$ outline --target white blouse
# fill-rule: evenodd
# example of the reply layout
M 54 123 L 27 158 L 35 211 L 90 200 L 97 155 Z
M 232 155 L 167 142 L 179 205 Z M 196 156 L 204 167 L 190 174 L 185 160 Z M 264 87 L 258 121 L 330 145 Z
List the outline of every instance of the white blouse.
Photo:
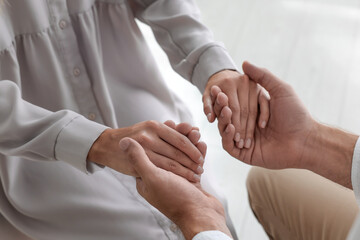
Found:
M 192 0 L 9 0 L 0 13 L 0 214 L 19 230 L 33 239 L 78 239 L 183 239 L 182 233 L 170 221 L 140 197 L 136 191 L 134 179 L 106 168 L 102 169 L 86 162 L 87 153 L 95 140 L 108 127 L 115 128 L 128 126 L 146 120 L 164 121 L 170 119 L 176 122 L 191 121 L 191 116 L 180 100 L 168 90 L 140 31 L 135 21 L 135 17 L 151 26 L 158 41 L 167 54 L 174 69 L 203 91 L 208 78 L 213 74 L 224 69 L 235 69 L 233 62 L 224 48 L 213 40 L 212 34 L 199 20 L 199 11 Z

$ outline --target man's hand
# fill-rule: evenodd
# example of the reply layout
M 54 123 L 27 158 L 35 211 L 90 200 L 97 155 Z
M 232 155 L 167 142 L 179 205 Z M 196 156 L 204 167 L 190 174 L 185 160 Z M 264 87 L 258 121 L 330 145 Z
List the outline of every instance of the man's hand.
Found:
M 210 230 L 219 230 L 230 236 L 231 235 L 226 225 L 224 209 L 220 202 L 214 197 L 202 190 L 199 183 L 193 184 L 181 177 L 157 167 L 150 161 L 140 144 L 129 138 L 123 138 L 120 142 L 121 149 L 139 176 L 137 179 L 137 190 L 146 200 L 179 226 L 186 239 L 190 240 L 199 232 Z
M 227 102 L 222 93 L 218 94 L 215 108 L 223 117 L 219 119 L 218 126 L 223 139 L 223 148 L 236 158 L 249 164 L 273 169 L 294 168 L 308 169 L 346 187 L 351 188 L 351 175 L 352 157 L 356 141 L 358 136 L 342 131 L 338 129 L 326 126 L 315 121 L 304 106 L 290 85 L 282 81 L 265 69 L 261 69 L 244 61 L 243 69 L 250 79 L 264 87 L 269 93 L 271 98 L 270 103 L 270 118 L 266 129 L 257 127 L 255 133 L 254 145 L 249 149 L 245 149 L 241 150 L 235 147 L 232 139 L 235 133 L 235 128 L 230 122 L 232 112 L 227 106 Z
M 88 156 L 88 160 L 99 164 L 107 166 L 122 173 L 134 176 L 139 176 L 133 168 L 128 162 L 119 145 L 120 140 L 125 137 L 131 137 L 141 144 L 148 156 L 155 165 L 166 170 L 173 172 L 193 182 L 200 182 L 200 176 L 203 172 L 202 164 L 203 165 L 206 149 L 205 143 L 198 143 L 200 136 L 198 129 L 194 129 L 188 124 L 182 124 L 177 127 L 181 132 L 177 131 L 176 126 L 170 127 L 167 124 L 171 123 L 164 124 L 153 121 L 146 121 L 129 127 L 118 129 L 111 129 L 105 130 L 95 142 L 89 152 Z
M 238 148 L 242 149 L 243 147 L 250 148 L 252 144 L 258 115 L 258 105 L 260 105 L 260 114 L 258 121 L 261 127 L 265 129 L 269 116 L 267 111 L 261 111 L 263 109 L 268 107 L 268 103 L 265 101 L 260 99 L 263 94 L 263 89 L 252 81 L 249 81 L 248 77 L 235 71 L 228 70 L 224 70 L 213 75 L 209 80 L 206 86 L 203 96 L 204 111 L 210 123 L 214 121 L 216 117 L 219 117 L 213 107 L 215 104 L 217 94 L 221 91 L 227 96 L 229 106 L 233 113 L 231 121 L 235 127 L 235 131 L 234 140 Z
M 223 148 L 227 151 L 234 157 L 249 164 L 274 169 L 279 169 L 293 167 L 299 167 L 300 163 L 305 160 L 303 158 L 305 146 L 308 144 L 307 140 L 312 130 L 316 127 L 316 123 L 305 108 L 295 93 L 291 86 L 283 82 L 266 70 L 258 68 L 246 62 L 243 65 L 243 69 L 250 79 L 264 87 L 269 93 L 271 98 L 270 103 L 270 116 L 267 129 L 256 127 L 254 143 L 249 150 L 241 150 L 236 147 L 232 140 L 235 130 L 234 124 L 229 124 L 229 109 L 223 108 L 225 118 L 219 120 L 219 129 L 222 134 L 223 140 Z M 222 105 L 215 106 L 216 110 L 226 106 L 226 101 L 222 100 L 218 100 Z M 222 94 L 218 94 L 217 98 L 223 98 Z M 232 115 L 236 114 L 232 111 Z

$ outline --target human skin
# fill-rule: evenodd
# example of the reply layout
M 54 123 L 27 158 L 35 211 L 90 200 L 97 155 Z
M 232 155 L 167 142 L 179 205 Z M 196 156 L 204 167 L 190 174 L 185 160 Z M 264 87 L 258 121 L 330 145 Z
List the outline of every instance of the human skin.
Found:
M 121 149 L 139 176 L 136 180 L 138 193 L 145 198 L 150 203 L 175 223 L 180 229 L 187 240 L 191 239 L 198 233 L 209 230 L 216 230 L 221 231 L 231 237 L 231 234 L 226 225 L 224 208 L 216 198 L 202 190 L 200 183 L 191 183 L 185 179 L 173 173 L 157 167 L 150 161 L 140 144 L 129 138 L 123 138 L 120 142 Z
M 125 137 L 131 137 L 141 144 L 148 156 L 155 165 L 166 170 L 171 171 L 193 182 L 200 182 L 200 175 L 204 172 L 203 167 L 204 158 L 202 151 L 206 150 L 206 145 L 202 142 L 198 143 L 200 138 L 200 134 L 197 128 L 193 128 L 188 124 L 180 124 L 175 130 L 175 124 L 170 121 L 165 123 L 161 123 L 154 121 L 147 121 L 136 124 L 132 126 L 118 129 L 106 129 L 93 144 L 88 154 L 88 161 L 103 165 L 125 174 L 134 176 L 138 176 L 131 165 L 129 165 L 125 155 L 123 155 L 119 147 L 120 140 Z
M 235 127 L 235 131 L 234 140 L 238 148 L 250 148 L 254 137 L 255 126 L 258 116 L 258 103 L 260 104 L 261 110 L 269 105 L 263 95 L 263 88 L 249 80 L 248 76 L 238 73 L 240 72 L 229 70 L 223 70 L 210 77 L 203 94 L 203 100 L 204 112 L 210 122 L 213 122 L 217 116 L 214 111 L 213 107 L 215 103 L 216 96 L 219 88 L 228 96 L 229 107 L 234 114 L 232 116 L 232 121 Z M 259 123 L 265 127 L 269 118 L 268 111 L 260 111 L 259 118 Z
M 215 97 L 219 98 L 214 107 L 219 115 L 225 116 L 219 119 L 218 126 L 222 139 L 224 149 L 232 156 L 248 164 L 273 169 L 296 168 L 307 169 L 325 177 L 346 187 L 352 188 L 351 179 L 351 174 L 352 158 L 354 149 L 358 136 L 320 123 L 314 120 L 297 95 L 290 85 L 282 81 L 267 70 L 259 68 L 245 61 L 243 67 L 244 72 L 253 81 L 265 88 L 270 93 L 270 117 L 266 128 L 257 127 L 255 131 L 254 140 L 254 144 L 248 149 L 238 149 L 234 144 L 233 139 L 235 132 L 235 128 L 231 122 L 229 115 L 235 114 L 228 110 L 226 98 L 221 92 Z
M 268 71 L 245 62 L 243 66 L 244 72 L 254 81 L 268 90 L 271 98 L 270 103 L 270 117 L 266 128 L 256 126 L 254 142 L 250 149 L 241 149 L 237 148 L 233 139 L 235 132 L 235 128 L 232 123 L 232 112 L 228 105 L 228 99 L 225 93 L 218 91 L 215 99 L 214 112 L 218 117 L 218 126 L 223 139 L 223 146 L 233 156 L 249 164 L 275 169 L 290 168 L 301 168 L 308 169 L 344 186 L 351 189 L 351 165 L 354 146 L 358 136 L 321 124 L 314 120 L 303 105 L 291 86 L 277 78 Z M 137 183 L 137 190 L 147 201 L 158 209 L 179 226 L 186 239 L 191 239 L 198 233 L 209 230 L 217 230 L 231 236 L 226 226 L 223 207 L 216 199 L 202 190 L 199 183 L 194 184 L 172 173 L 156 167 L 147 157 L 140 145 L 132 139 L 125 138 L 120 141 L 121 149 L 138 174 Z M 171 123 L 172 128 L 176 129 L 175 123 Z

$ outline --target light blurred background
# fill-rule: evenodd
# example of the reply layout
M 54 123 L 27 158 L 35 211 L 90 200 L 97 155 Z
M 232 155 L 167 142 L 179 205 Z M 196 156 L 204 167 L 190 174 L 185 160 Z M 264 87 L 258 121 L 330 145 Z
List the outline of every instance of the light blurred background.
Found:
M 223 0 L 219 1 L 211 0 L 195 0 L 201 10 L 203 22 L 213 31 L 216 40 L 224 43 L 239 68 L 244 60 L 248 60 L 260 66 L 265 67 L 293 86 L 312 114 L 317 120 L 360 134 L 360 0 Z M 145 35 L 169 87 L 184 100 L 193 114 L 196 124 L 200 127 L 203 139 L 208 145 L 208 155 L 211 159 L 206 166 L 206 171 L 211 172 L 228 199 L 230 211 L 239 239 L 256 240 L 268 239 L 253 215 L 248 204 L 245 182 L 250 167 L 230 157 L 221 147 L 221 140 L 215 124 L 208 124 L 202 110 L 201 94 L 198 90 L 179 76 L 171 69 L 165 55 L 155 41 L 151 31 L 147 26 L 140 24 L 141 28 Z

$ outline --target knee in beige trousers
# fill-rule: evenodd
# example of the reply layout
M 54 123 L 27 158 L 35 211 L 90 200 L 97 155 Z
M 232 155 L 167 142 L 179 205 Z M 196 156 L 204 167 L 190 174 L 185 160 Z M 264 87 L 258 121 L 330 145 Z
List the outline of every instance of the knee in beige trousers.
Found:
M 335 239 L 342 240 L 346 238 L 359 210 L 356 201 L 353 191 L 343 187 L 307 170 L 292 169 L 280 170 L 271 170 L 255 167 L 250 172 L 247 181 L 247 185 L 250 205 L 255 215 L 264 228 L 270 239 L 298 240 L 302 239 L 311 240 L 330 240 Z

